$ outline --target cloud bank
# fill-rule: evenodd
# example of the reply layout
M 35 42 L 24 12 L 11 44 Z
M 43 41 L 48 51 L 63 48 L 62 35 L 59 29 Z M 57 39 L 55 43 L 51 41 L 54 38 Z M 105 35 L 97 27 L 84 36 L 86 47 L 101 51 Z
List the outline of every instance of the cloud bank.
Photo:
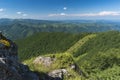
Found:
M 49 14 L 48 16 L 52 17 L 57 16 L 66 16 L 70 17 L 68 16 L 75 17 L 90 17 L 103 16 L 120 16 L 120 12 L 110 11 L 100 11 L 102 12 L 94 13 L 90 13 L 76 14 L 67 14 L 63 13 L 55 14 Z
M 64 13 L 59 13 L 61 14 L 49 14 L 48 16 L 52 17 L 57 16 L 68 16 L 68 15 Z

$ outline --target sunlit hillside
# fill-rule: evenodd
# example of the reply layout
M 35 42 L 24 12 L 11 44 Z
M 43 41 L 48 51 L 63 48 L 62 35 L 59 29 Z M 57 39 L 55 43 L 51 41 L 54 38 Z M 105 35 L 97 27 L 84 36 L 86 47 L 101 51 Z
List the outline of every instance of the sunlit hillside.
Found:
M 29 37 L 28 38 L 16 41 L 18 43 L 19 49 L 19 54 L 20 58 L 24 63 L 28 64 L 33 71 L 35 70 L 35 71 L 47 73 L 48 72 L 55 69 L 66 68 L 69 70 L 69 66 L 70 64 L 74 64 L 78 65 L 79 69 L 85 74 L 83 75 L 79 75 L 78 72 L 71 71 L 73 72 L 71 74 L 77 79 L 75 80 L 85 79 L 89 80 L 91 79 L 96 80 L 103 79 L 101 80 L 112 79 L 119 79 L 119 70 L 120 56 L 119 51 L 120 47 L 119 42 L 120 40 L 119 35 L 120 37 L 120 32 L 114 31 L 110 31 L 108 32 L 98 33 L 90 34 L 86 33 L 82 34 L 75 34 L 57 33 L 39 33 L 33 36 Z M 37 66 L 33 66 L 33 62 L 37 56 L 48 56 L 52 57 L 53 56 L 57 58 L 57 60 L 53 63 L 49 69 L 46 68 L 41 65 Z M 68 76 L 65 80 L 69 80 Z M 76 74 L 79 76 L 74 76 Z M 80 77 L 79 79 L 76 77 Z M 72 79 L 72 78 L 73 77 L 69 78 Z

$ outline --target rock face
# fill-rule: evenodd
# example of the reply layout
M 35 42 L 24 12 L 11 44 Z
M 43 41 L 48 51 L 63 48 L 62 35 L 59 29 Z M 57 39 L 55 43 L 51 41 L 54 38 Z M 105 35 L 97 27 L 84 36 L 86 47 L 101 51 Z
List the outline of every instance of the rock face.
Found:
M 39 80 L 37 75 L 29 70 L 28 66 L 21 64 L 18 59 L 17 50 L 17 45 L 13 42 L 12 41 L 5 38 L 3 39 L 4 38 L 0 38 L 0 80 Z
M 33 62 L 35 64 L 41 64 L 45 66 L 45 67 L 49 67 L 52 63 L 54 60 L 55 62 L 55 58 L 47 57 L 40 56 L 36 58 Z
M 54 78 L 54 80 L 63 80 L 63 76 L 66 75 L 68 76 L 69 75 L 67 70 L 65 69 L 59 69 L 55 70 L 51 72 L 48 73 L 49 76 Z

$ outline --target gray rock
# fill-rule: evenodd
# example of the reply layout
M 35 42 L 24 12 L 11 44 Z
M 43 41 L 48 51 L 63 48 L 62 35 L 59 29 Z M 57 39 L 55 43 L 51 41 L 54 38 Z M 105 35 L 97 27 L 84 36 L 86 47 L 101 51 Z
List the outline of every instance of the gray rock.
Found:
M 47 57 L 40 56 L 36 58 L 33 62 L 35 64 L 41 64 L 45 66 L 45 67 L 49 67 L 52 63 L 54 60 L 55 62 L 55 58 Z
M 29 70 L 28 66 L 21 64 L 18 59 L 18 55 L 17 52 L 18 54 L 18 49 L 16 44 L 10 40 L 9 40 L 5 38 L 4 39 L 10 43 L 10 46 L 8 47 L 9 46 L 5 47 L 7 46 L 3 44 L 5 43 L 0 43 L 2 46 L 0 46 L 0 80 L 39 80 L 38 76 L 34 73 Z
M 76 69 L 76 65 L 72 64 L 71 66 L 70 64 L 70 68 L 74 70 Z
M 64 75 L 68 75 L 68 71 L 65 69 L 59 69 L 55 70 L 51 72 L 48 73 L 49 76 L 54 78 L 56 80 L 62 80 Z

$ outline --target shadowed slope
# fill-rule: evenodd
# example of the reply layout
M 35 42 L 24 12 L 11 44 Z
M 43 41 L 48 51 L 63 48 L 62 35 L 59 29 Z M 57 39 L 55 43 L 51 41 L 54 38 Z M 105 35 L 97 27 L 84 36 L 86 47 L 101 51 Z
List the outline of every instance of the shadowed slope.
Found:
M 24 39 L 16 41 L 18 45 L 18 46 L 20 49 L 19 48 L 19 53 L 20 59 L 24 60 L 27 59 L 37 56 L 42 55 L 53 53 L 62 53 L 64 52 L 72 46 L 80 39 L 81 39 L 85 36 L 89 34 L 88 33 L 78 34 L 64 33 L 56 32 L 50 33 L 52 32 L 42 32 L 44 33 L 39 33 Z

